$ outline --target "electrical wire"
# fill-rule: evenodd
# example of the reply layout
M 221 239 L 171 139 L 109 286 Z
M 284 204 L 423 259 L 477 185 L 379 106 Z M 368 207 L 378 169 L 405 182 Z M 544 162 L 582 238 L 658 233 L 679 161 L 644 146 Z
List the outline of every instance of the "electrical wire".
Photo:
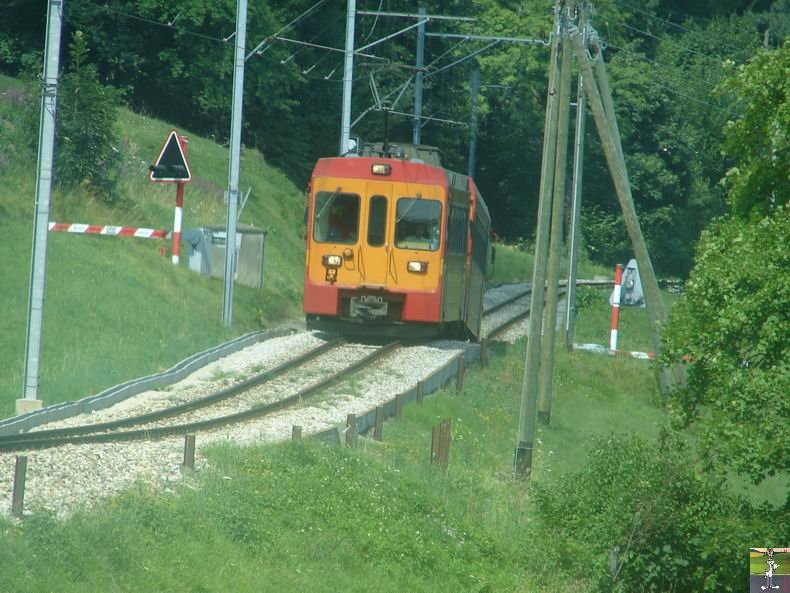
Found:
M 648 17 L 662 24 L 667 25 L 683 32 L 690 33 L 704 33 L 704 31 L 691 29 L 671 21 L 629 4 L 620 0 L 614 0 L 615 3 Z M 743 52 L 745 48 L 740 48 L 726 43 L 722 41 L 718 41 L 719 44 L 735 52 Z M 711 21 L 673 11 L 687 19 L 695 20 L 696 19 L 709 23 Z
M 340 19 L 336 18 L 334 21 L 330 21 L 327 25 L 321 28 L 314 36 L 309 39 L 309 42 L 314 42 L 322 35 L 331 28 L 337 25 Z M 307 46 L 303 46 L 298 49 L 285 59 L 280 62 L 284 64 L 291 61 L 299 54 L 307 49 Z
M 174 25 L 176 19 L 170 22 L 166 23 L 137 15 L 131 13 L 127 13 L 118 9 L 111 7 L 107 4 L 99 5 L 83 0 L 75 0 L 85 6 L 90 6 L 94 8 L 103 10 L 134 20 L 173 30 L 183 34 L 194 36 L 202 39 L 225 44 L 229 44 L 230 38 L 224 38 L 216 37 L 193 31 L 180 27 Z
M 365 36 L 363 33 L 363 40 L 366 41 L 372 36 L 375 30 L 383 4 L 384 0 L 380 0 L 376 15 L 373 23 L 369 32 Z
M 274 36 L 273 39 L 284 42 L 296 44 L 324 50 L 345 53 L 345 50 L 341 48 L 336 48 L 294 39 L 287 38 L 278 36 Z M 362 53 L 355 51 L 352 53 L 355 55 L 377 60 L 388 61 L 388 59 L 370 54 Z
M 271 44 L 263 47 L 270 40 L 278 36 L 294 26 L 309 16 L 322 5 L 329 0 L 317 0 L 319 1 L 288 23 L 271 36 L 264 38 L 245 58 L 245 60 L 250 58 L 254 54 L 260 55 L 266 51 L 271 47 Z
M 704 105 L 712 109 L 723 113 L 727 113 L 726 110 L 711 103 L 689 95 L 667 85 L 673 84 L 673 82 L 667 78 L 664 78 L 660 87 L 661 89 L 682 97 L 696 103 Z M 620 48 L 607 42 L 608 47 L 622 51 L 624 51 L 637 58 L 646 61 L 654 66 L 658 66 L 658 63 L 635 52 L 622 48 Z M 690 82 L 687 78 L 685 82 Z
M 657 61 L 632 50 L 614 45 L 609 42 L 606 42 L 607 47 L 621 51 L 636 58 L 650 63 L 654 66 L 665 72 L 678 76 L 678 72 L 663 64 Z M 695 78 L 695 82 L 702 82 L 711 89 L 715 89 L 718 83 L 704 77 Z M 687 82 L 692 82 L 686 77 L 682 77 Z
M 660 41 L 665 41 L 671 38 L 666 37 L 660 37 L 648 32 L 622 22 L 618 23 L 625 28 L 640 34 L 654 39 Z M 720 59 L 724 59 L 720 56 L 698 51 L 690 48 L 680 47 L 681 50 L 688 53 L 710 58 L 715 57 Z

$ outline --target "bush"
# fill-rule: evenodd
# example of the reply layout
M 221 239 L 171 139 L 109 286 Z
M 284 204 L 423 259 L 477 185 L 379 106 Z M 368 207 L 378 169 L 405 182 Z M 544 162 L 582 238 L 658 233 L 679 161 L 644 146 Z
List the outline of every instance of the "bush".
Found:
M 787 304 L 790 300 L 790 256 L 786 247 L 790 233 L 790 210 L 778 206 L 772 214 L 756 224 L 733 218 L 720 222 L 704 233 L 699 245 L 696 263 L 686 288 L 686 294 L 674 311 L 665 333 L 665 363 L 688 360 L 688 387 L 672 394 L 671 404 L 677 418 L 685 423 L 698 422 L 712 462 L 725 470 L 733 470 L 749 476 L 755 484 L 768 476 L 790 469 L 790 450 L 786 445 L 790 436 L 790 397 L 790 322 L 787 315 Z
M 597 440 L 591 448 L 587 465 L 583 470 L 535 485 L 534 495 L 536 539 L 554 542 L 545 559 L 572 578 L 588 576 L 598 583 L 597 590 L 629 593 L 675 591 L 741 591 L 748 571 L 746 550 L 751 536 L 745 519 L 751 512 L 745 504 L 722 492 L 721 484 L 707 481 L 693 471 L 689 448 L 674 434 L 664 430 L 657 444 L 634 437 L 611 436 Z

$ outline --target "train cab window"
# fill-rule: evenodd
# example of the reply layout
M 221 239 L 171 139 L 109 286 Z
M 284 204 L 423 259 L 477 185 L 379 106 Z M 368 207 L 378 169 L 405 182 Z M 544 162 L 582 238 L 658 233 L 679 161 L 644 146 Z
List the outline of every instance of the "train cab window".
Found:
M 313 233 L 314 240 L 318 242 L 353 244 L 357 242 L 360 210 L 360 197 L 355 194 L 321 191 L 316 194 L 315 205 L 315 215 Z
M 368 219 L 368 230 L 367 241 L 370 246 L 377 247 L 384 245 L 385 241 L 387 218 L 387 197 L 380 196 L 371 196 L 370 201 Z
M 439 248 L 440 242 L 442 204 L 438 201 L 419 198 L 403 197 L 398 200 L 396 210 L 395 245 L 403 249 L 413 249 L 434 251 Z

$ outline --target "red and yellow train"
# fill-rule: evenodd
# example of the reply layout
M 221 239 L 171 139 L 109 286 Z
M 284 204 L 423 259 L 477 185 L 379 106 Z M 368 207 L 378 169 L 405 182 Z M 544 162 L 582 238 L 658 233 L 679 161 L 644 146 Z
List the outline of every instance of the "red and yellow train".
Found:
M 315 166 L 308 191 L 307 232 L 304 308 L 308 328 L 357 334 L 396 336 L 422 336 L 444 335 L 479 337 L 490 229 L 490 213 L 471 178 L 441 168 L 435 148 L 406 146 L 369 149 L 360 155 L 320 159 Z

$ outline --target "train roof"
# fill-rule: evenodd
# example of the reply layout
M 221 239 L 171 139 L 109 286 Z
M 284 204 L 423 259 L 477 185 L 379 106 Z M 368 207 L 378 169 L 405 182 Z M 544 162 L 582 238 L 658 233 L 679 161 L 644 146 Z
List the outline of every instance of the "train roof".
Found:
M 420 183 L 446 186 L 454 184 L 451 180 L 452 173 L 442 168 L 417 161 L 401 159 L 367 156 L 348 156 L 319 159 L 313 171 L 313 177 L 342 177 L 362 179 L 411 183 Z M 385 175 L 373 175 L 372 170 L 372 164 L 386 164 L 390 166 L 390 172 Z
M 390 158 L 413 161 L 411 162 L 422 163 L 438 167 L 442 167 L 441 151 L 438 147 L 427 145 L 417 145 L 409 143 L 390 143 L 386 151 Z M 385 157 L 384 142 L 362 144 L 359 155 L 367 157 Z

